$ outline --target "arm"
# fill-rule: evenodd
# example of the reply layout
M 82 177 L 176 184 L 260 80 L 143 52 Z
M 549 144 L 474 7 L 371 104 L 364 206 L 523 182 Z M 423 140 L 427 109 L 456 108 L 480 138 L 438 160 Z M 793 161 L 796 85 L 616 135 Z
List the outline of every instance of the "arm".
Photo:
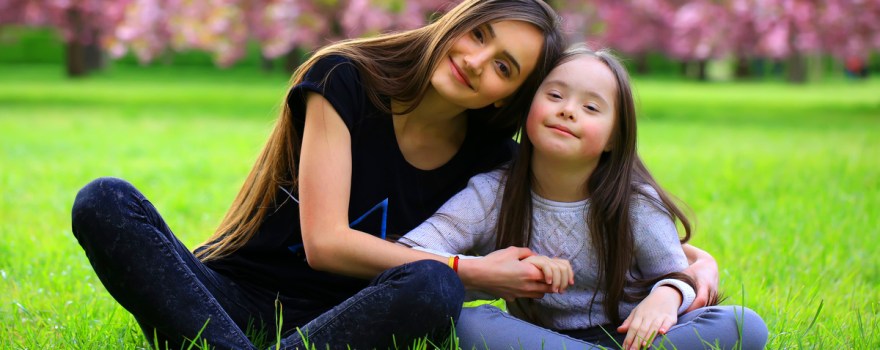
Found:
M 675 224 L 664 210 L 647 198 L 639 197 L 634 203 L 631 217 L 633 222 L 634 256 L 637 267 L 642 273 L 642 278 L 651 279 L 670 273 L 681 271 L 687 267 L 687 259 L 681 248 Z M 685 292 L 673 287 L 664 285 L 653 290 L 648 297 L 642 300 L 618 328 L 618 332 L 627 333 L 623 348 L 640 348 L 641 344 L 648 344 L 657 333 L 663 333 L 676 323 L 679 309 Z M 694 294 L 688 285 L 688 293 Z
M 697 283 L 696 297 L 692 305 L 688 308 L 687 312 L 706 306 L 711 299 L 713 295 L 717 295 L 718 283 L 718 265 L 714 258 L 708 253 L 689 244 L 683 244 L 682 247 L 690 265 L 683 271 L 695 279 Z
M 511 248 L 497 252 L 492 252 L 495 248 L 495 237 L 494 233 L 497 222 L 499 203 L 499 189 L 502 176 L 497 172 L 475 175 L 469 181 L 467 187 L 448 200 L 437 212 L 416 228 L 400 238 L 399 243 L 418 249 L 432 251 L 437 254 L 447 256 L 473 251 L 479 254 L 489 254 L 482 258 L 477 258 L 473 261 L 460 260 L 459 265 L 463 280 L 467 279 L 468 269 L 461 270 L 463 266 L 476 263 L 516 271 L 527 271 L 526 280 L 521 276 L 513 276 L 514 284 L 533 285 L 537 288 L 538 278 L 551 279 L 544 284 L 550 285 L 553 291 L 563 290 L 568 286 L 572 276 L 570 266 L 566 260 L 562 263 L 545 257 L 533 256 L 524 248 Z M 511 299 L 517 295 L 514 289 L 499 287 L 510 283 L 509 277 L 494 271 L 483 270 L 470 276 L 475 280 L 485 283 L 484 288 L 477 288 L 506 299 Z M 544 295 L 534 294 L 530 297 L 540 298 Z M 516 252 L 529 253 L 521 255 Z M 490 280 L 498 276 L 496 281 Z
M 299 183 L 301 226 L 304 246 L 309 265 L 316 269 L 355 277 L 370 278 L 389 268 L 413 261 L 427 259 L 443 261 L 439 256 L 407 249 L 368 234 L 350 228 L 348 214 L 351 180 L 351 142 L 346 125 L 331 104 L 321 95 L 308 92 L 306 109 L 305 128 L 303 133 L 298 177 Z
M 299 169 L 299 184 L 301 227 L 304 246 L 309 265 L 316 269 L 355 277 L 370 278 L 389 268 L 417 260 L 429 259 L 446 263 L 446 259 L 436 255 L 407 248 L 350 228 L 349 224 L 348 211 L 351 183 L 351 142 L 348 130 L 338 113 L 324 97 L 315 93 L 308 93 Z M 527 248 L 510 248 L 480 259 L 462 260 L 459 265 L 459 275 L 466 287 L 488 291 L 500 296 L 539 297 L 549 288 L 539 283 L 527 283 L 541 279 L 541 274 L 537 269 L 518 261 L 532 254 Z

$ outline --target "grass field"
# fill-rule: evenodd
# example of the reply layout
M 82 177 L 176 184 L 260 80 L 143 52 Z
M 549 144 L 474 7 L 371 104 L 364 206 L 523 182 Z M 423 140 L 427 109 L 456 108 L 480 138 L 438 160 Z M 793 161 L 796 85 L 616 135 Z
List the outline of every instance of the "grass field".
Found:
M 731 303 L 748 305 L 764 317 L 771 331 L 769 348 L 804 349 L 844 348 L 880 349 L 880 158 L 880 79 L 865 82 L 837 81 L 801 86 L 772 83 L 702 83 L 641 79 L 635 83 L 640 105 L 640 151 L 662 184 L 690 205 L 698 219 L 694 244 L 713 253 L 721 267 L 721 284 Z M 67 80 L 58 66 L 0 66 L 0 349 L 43 348 L 109 349 L 147 347 L 135 322 L 104 290 L 70 231 L 70 208 L 77 189 L 95 177 L 108 175 L 127 178 L 150 198 L 182 241 L 191 247 L 207 237 L 227 207 L 270 130 L 286 85 L 286 77 L 243 70 L 179 69 L 165 67 L 117 68 L 83 80 Z

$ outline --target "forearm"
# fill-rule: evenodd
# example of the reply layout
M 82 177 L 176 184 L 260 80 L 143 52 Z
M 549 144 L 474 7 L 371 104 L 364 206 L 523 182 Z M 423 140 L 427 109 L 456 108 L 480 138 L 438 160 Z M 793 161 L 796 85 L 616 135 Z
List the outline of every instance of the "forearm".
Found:
M 688 260 L 688 265 L 692 264 L 698 260 L 704 259 L 706 260 L 710 260 L 714 261 L 714 259 L 711 255 L 704 251 L 696 247 L 686 243 L 682 244 L 682 248 Z
M 714 267 L 717 275 L 717 263 L 712 255 L 696 247 L 689 244 L 682 244 L 682 248 L 688 261 L 688 265 L 692 267 L 695 265 L 700 266 L 703 268 L 710 268 Z M 699 279 L 699 269 L 689 268 L 683 271 L 684 272 L 697 279 Z
M 353 277 L 369 279 L 390 268 L 420 260 L 433 260 L 445 263 L 448 258 L 422 251 L 411 249 L 350 228 L 339 228 L 332 234 L 323 235 L 320 239 L 305 244 L 307 258 L 311 267 L 315 269 Z
M 315 269 L 360 278 L 372 278 L 387 269 L 418 260 L 433 260 L 444 263 L 448 263 L 448 256 L 442 256 L 392 243 L 362 232 L 350 229 L 341 229 L 333 235 L 329 235 L 318 244 L 306 244 L 306 254 L 310 265 Z M 457 272 L 467 290 L 497 291 L 499 287 L 511 283 L 523 283 L 529 285 L 528 290 L 540 290 L 529 281 L 540 278 L 540 273 L 529 264 L 519 264 L 516 252 L 506 258 L 500 258 L 496 255 L 491 258 L 460 259 Z M 529 272 L 520 272 L 515 275 L 520 278 L 520 282 L 511 282 L 517 280 L 511 277 L 511 269 L 525 269 Z M 512 263 L 519 265 L 515 267 L 507 265 Z

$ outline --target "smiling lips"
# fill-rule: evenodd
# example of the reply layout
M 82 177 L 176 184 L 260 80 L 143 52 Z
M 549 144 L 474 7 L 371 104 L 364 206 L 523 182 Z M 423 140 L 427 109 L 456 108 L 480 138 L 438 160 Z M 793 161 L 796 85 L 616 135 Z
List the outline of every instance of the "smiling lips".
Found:
M 562 125 L 547 125 L 545 126 L 556 131 L 573 137 L 578 138 L 577 136 L 573 134 L 571 130 L 566 127 Z
M 473 90 L 474 89 L 466 75 L 465 75 L 455 63 L 453 59 L 450 56 L 450 63 L 452 70 L 453 74 L 458 81 L 467 86 L 471 89 Z

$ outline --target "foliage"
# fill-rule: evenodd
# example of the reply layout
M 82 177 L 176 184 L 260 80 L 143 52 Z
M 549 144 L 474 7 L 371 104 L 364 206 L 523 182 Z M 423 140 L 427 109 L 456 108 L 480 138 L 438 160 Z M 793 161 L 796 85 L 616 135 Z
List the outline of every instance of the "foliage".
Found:
M 132 50 L 142 62 L 150 62 L 168 51 L 201 50 L 211 52 L 217 65 L 226 67 L 243 58 L 248 41 L 257 41 L 264 57 L 273 58 L 287 54 L 297 47 L 312 50 L 335 40 L 417 27 L 425 24 L 428 18 L 451 5 L 449 0 L 71 0 L 0 0 L 0 25 L 16 24 L 57 27 L 65 40 L 100 44 L 117 58 Z M 655 52 L 686 60 L 702 60 L 727 56 L 781 58 L 804 54 L 830 54 L 842 60 L 851 57 L 865 59 L 880 48 L 880 0 L 631 0 L 549 0 L 564 19 L 566 29 L 572 40 L 598 42 L 628 54 L 639 55 Z

